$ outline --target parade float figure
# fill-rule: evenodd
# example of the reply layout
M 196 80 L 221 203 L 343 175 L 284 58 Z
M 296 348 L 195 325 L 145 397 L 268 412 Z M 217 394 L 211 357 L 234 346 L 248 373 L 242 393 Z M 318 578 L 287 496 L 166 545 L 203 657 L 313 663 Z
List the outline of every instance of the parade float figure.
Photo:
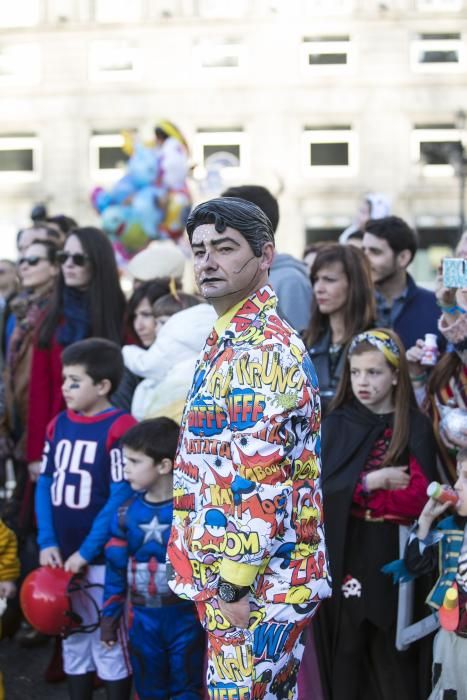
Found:
M 123 263 L 148 245 L 149 241 L 169 237 L 176 241 L 182 235 L 191 202 L 186 180 L 188 171 L 188 149 L 185 139 L 175 126 L 167 121 L 163 121 L 155 127 L 156 147 L 148 146 L 138 142 L 133 143 L 132 138 L 126 133 L 123 149 L 130 157 L 127 163 L 125 175 L 108 191 L 99 187 L 92 192 L 91 199 L 95 208 L 101 215 L 101 224 L 103 229 L 112 239 L 116 253 Z

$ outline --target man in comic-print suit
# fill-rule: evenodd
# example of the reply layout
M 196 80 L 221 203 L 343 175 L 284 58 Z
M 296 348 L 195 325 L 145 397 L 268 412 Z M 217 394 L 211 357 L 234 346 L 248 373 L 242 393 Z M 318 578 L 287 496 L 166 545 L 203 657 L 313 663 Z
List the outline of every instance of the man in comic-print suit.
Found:
M 274 236 L 269 219 L 255 204 L 237 198 L 219 198 L 197 206 L 189 217 L 187 228 L 193 251 L 196 281 L 203 296 L 212 303 L 219 316 L 198 363 L 184 413 L 174 473 L 174 519 L 168 550 L 171 589 L 179 596 L 193 600 L 208 635 L 208 660 L 207 683 L 211 700 L 267 700 L 296 697 L 296 679 L 303 650 L 302 633 L 321 600 L 330 595 L 330 579 L 324 539 L 322 501 L 320 483 L 320 406 L 316 374 L 298 334 L 277 315 L 277 299 L 267 280 L 274 253 Z

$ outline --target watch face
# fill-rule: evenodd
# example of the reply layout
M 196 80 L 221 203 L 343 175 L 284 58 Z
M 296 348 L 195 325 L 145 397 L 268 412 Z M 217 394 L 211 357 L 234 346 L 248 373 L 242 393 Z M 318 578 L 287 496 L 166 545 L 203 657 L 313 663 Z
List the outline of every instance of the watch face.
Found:
M 218 589 L 218 594 L 221 599 L 225 602 L 230 603 L 235 602 L 237 597 L 237 592 L 233 585 L 225 582 L 221 582 Z

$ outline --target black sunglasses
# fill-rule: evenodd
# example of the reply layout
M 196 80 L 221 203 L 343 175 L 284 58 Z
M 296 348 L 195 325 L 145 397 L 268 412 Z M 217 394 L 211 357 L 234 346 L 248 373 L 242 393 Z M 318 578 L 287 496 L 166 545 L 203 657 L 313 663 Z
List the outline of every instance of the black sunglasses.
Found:
M 34 266 L 38 265 L 40 261 L 44 260 L 48 260 L 49 259 L 45 257 L 35 256 L 30 256 L 28 257 L 22 257 L 18 259 L 18 266 L 20 266 L 26 263 L 30 266 Z
M 73 264 L 80 267 L 84 267 L 89 258 L 88 256 L 83 254 L 79 253 L 72 254 L 65 251 L 57 252 L 56 259 L 60 265 L 64 265 L 70 257 Z

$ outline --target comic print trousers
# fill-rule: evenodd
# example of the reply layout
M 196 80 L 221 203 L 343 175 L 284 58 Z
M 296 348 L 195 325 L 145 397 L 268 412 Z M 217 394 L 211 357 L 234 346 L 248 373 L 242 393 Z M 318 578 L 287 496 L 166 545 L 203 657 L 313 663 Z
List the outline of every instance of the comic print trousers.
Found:
M 284 698 L 291 700 L 297 697 L 296 685 L 298 672 L 304 649 L 304 631 L 316 609 L 316 605 L 270 604 L 257 600 L 250 594 L 250 617 L 248 629 L 243 629 L 232 626 L 219 610 L 216 598 L 197 604 L 200 619 L 208 634 L 207 662 L 207 688 L 210 700 L 277 700 Z
M 141 700 L 198 700 L 204 696 L 204 675 L 203 670 L 206 635 L 198 619 L 194 605 L 190 602 L 184 602 L 179 604 L 156 608 L 137 606 L 131 607 L 129 635 L 129 648 L 137 697 Z

